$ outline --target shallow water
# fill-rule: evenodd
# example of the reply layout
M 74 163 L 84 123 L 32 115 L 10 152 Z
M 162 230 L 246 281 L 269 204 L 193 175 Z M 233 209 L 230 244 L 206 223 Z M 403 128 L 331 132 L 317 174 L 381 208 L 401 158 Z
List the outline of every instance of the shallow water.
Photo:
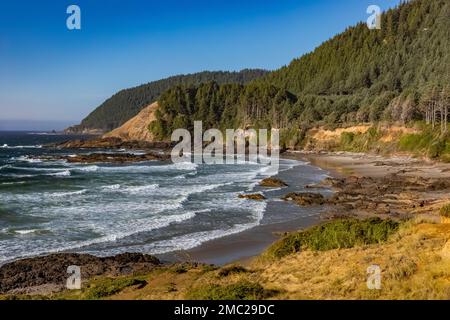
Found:
M 206 241 L 243 231 L 263 223 L 273 223 L 308 214 L 312 211 L 286 209 L 276 214 L 265 215 L 267 208 L 275 206 L 283 190 L 260 190 L 257 183 L 268 175 L 267 166 L 259 164 L 217 165 L 197 165 L 189 162 L 176 164 L 155 161 L 122 165 L 102 164 L 79 165 L 58 161 L 39 161 L 36 157 L 55 154 L 71 155 L 77 153 L 100 152 L 112 152 L 107 150 L 58 150 L 41 147 L 45 143 L 67 140 L 68 136 L 0 132 L 0 262 L 52 252 L 75 251 L 105 256 L 125 252 L 140 252 L 154 254 L 192 248 Z M 291 160 L 280 160 L 280 173 L 289 180 L 289 170 L 296 169 L 295 187 L 299 188 L 322 179 L 325 173 L 303 162 Z M 238 193 L 249 192 L 263 192 L 269 200 L 261 202 L 238 199 Z

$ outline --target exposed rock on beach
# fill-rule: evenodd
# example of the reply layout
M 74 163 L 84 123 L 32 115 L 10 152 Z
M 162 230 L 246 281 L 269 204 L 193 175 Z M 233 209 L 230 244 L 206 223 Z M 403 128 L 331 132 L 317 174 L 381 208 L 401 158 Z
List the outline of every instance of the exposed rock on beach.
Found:
M 294 193 L 290 193 L 282 198 L 286 201 L 293 201 L 299 205 L 302 206 L 318 205 L 322 205 L 327 202 L 326 201 L 325 197 L 321 194 L 317 193 L 300 193 L 292 192 Z
M 261 194 L 240 194 L 238 197 L 242 199 L 246 199 L 260 201 L 267 199 Z
M 0 293 L 25 294 L 44 292 L 55 292 L 63 290 L 65 287 L 67 278 L 71 275 L 67 273 L 67 268 L 72 265 L 80 267 L 82 281 L 92 277 L 101 275 L 106 276 L 115 276 L 139 274 L 144 274 L 149 272 L 162 263 L 153 256 L 134 253 L 128 253 L 122 254 L 112 257 L 97 257 L 86 254 L 64 253 L 26 259 L 15 261 L 4 265 L 0 267 Z
M 158 149 L 167 150 L 172 148 L 176 144 L 169 142 L 153 142 L 132 140 L 126 141 L 120 138 L 116 137 L 108 137 L 104 138 L 99 138 L 83 140 L 72 140 L 60 143 L 46 145 L 49 147 L 53 147 L 63 149 L 144 149 L 142 150 L 151 149 Z
M 265 179 L 260 182 L 260 186 L 265 187 L 284 187 L 288 186 L 285 182 L 281 180 L 276 178 L 271 177 Z
M 105 162 L 112 163 L 120 163 L 139 162 L 155 160 L 164 161 L 170 159 L 170 155 L 165 154 L 151 153 L 147 153 L 142 155 L 138 155 L 126 153 L 116 153 L 112 154 L 108 153 L 94 153 L 90 154 L 81 154 L 73 156 L 66 156 L 56 157 L 57 160 L 64 160 L 70 163 L 101 163 Z

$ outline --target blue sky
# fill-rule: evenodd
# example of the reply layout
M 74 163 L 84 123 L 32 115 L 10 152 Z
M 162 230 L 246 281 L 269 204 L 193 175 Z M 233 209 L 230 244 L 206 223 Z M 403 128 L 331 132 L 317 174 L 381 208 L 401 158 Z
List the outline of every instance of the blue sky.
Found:
M 334 35 L 343 31 L 346 27 L 367 19 L 366 8 L 372 4 L 377 4 L 384 10 L 397 5 L 400 0 L 196 0 L 53 0 L 25 1 L 17 0 L 0 2 L 0 123 L 15 120 L 47 121 L 56 120 L 66 123 L 77 123 L 104 100 L 119 90 L 176 74 L 189 73 L 207 70 L 239 70 L 245 68 L 276 69 L 307 52 Z M 82 30 L 69 31 L 66 27 L 66 8 L 72 4 L 80 5 Z

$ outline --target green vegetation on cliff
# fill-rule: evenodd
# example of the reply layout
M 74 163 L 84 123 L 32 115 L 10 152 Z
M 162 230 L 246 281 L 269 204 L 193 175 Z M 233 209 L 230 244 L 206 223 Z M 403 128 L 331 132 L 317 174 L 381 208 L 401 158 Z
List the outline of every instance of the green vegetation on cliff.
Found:
M 214 81 L 197 87 L 177 86 L 164 93 L 159 100 L 159 108 L 156 113 L 157 120 L 151 124 L 150 129 L 159 140 L 168 139 L 174 130 L 180 128 L 193 129 L 194 120 L 202 120 L 204 129 L 213 128 L 238 128 L 247 125 L 264 128 L 281 127 L 288 125 L 284 121 L 292 116 L 290 113 L 296 100 L 295 96 L 273 86 L 265 84 L 261 85 L 251 84 L 246 86 L 235 84 L 218 85 Z
M 307 230 L 294 233 L 288 235 L 271 246 L 266 252 L 266 256 L 270 258 L 280 258 L 298 252 L 302 249 L 308 249 L 316 251 L 323 251 L 335 249 L 350 248 L 360 245 L 364 245 L 381 243 L 386 241 L 388 237 L 398 230 L 399 223 L 391 220 L 383 220 L 379 218 L 372 218 L 362 221 L 355 219 L 337 220 L 314 227 Z
M 245 86 L 210 83 L 198 86 L 178 86 L 163 94 L 159 100 L 161 107 L 157 115 L 158 121 L 149 128 L 159 139 L 168 139 L 172 130 L 180 127 L 191 128 L 194 120 L 204 120 L 204 129 L 211 127 L 229 128 L 248 127 L 274 127 L 283 128 L 282 136 L 283 144 L 300 145 L 307 129 L 319 126 L 336 127 L 359 123 L 382 121 L 408 123 L 419 120 L 426 120 L 434 125 L 445 116 L 444 109 L 450 107 L 450 2 L 445 0 L 415 0 L 401 4 L 396 8 L 383 13 L 381 30 L 369 30 L 366 24 L 360 23 L 319 46 L 316 50 L 294 61 L 289 65 L 260 78 Z M 432 109 L 434 117 L 429 116 Z
M 424 156 L 431 159 L 435 159 L 450 163 L 450 132 L 443 133 L 437 128 L 433 129 L 430 125 L 427 125 L 422 122 L 415 122 L 409 129 L 413 132 L 392 132 L 389 127 L 385 127 L 382 125 L 370 127 L 367 131 L 363 133 L 345 132 L 341 133 L 339 141 L 334 145 L 328 146 L 328 149 L 335 151 L 341 150 L 351 152 L 377 153 L 389 155 L 394 153 L 405 152 L 417 156 Z
M 362 122 L 374 122 L 382 120 L 407 122 L 411 120 L 424 118 L 424 105 L 428 102 L 421 98 L 434 91 L 438 96 L 450 83 L 450 2 L 446 0 L 416 0 L 407 2 L 382 14 L 381 30 L 369 30 L 365 23 L 360 23 L 321 45 L 313 52 L 293 61 L 287 66 L 264 77 L 256 82 L 268 83 L 298 95 L 301 112 L 299 119 L 302 123 L 336 124 Z
M 239 72 L 209 72 L 207 71 L 193 74 L 173 76 L 168 78 L 120 91 L 104 102 L 83 120 L 80 125 L 69 128 L 69 130 L 78 132 L 88 129 L 99 129 L 105 131 L 109 131 L 118 127 L 139 113 L 146 106 L 156 101 L 163 92 L 177 85 L 197 85 L 207 82 L 214 81 L 220 84 L 234 83 L 245 84 L 266 74 L 267 71 L 255 69 L 255 70 L 246 69 Z

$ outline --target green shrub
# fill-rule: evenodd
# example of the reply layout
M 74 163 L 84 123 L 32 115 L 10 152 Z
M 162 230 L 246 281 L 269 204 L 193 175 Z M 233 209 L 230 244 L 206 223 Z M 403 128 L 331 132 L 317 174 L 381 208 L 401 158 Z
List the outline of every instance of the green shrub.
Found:
M 95 299 L 93 300 L 99 299 L 113 295 L 119 292 L 128 287 L 135 286 L 143 287 L 148 283 L 144 280 L 135 278 L 125 278 L 113 279 L 107 278 L 100 281 L 95 281 L 85 294 L 86 299 Z
M 181 274 L 189 272 L 188 271 L 188 270 L 187 266 L 183 265 L 184 264 L 180 264 L 175 266 L 170 270 L 173 272 L 177 274 Z
M 215 271 L 220 268 L 212 264 L 206 264 L 202 266 L 202 271 L 206 273 L 209 272 Z
M 340 149 L 345 151 L 356 152 L 367 152 L 371 150 L 377 150 L 380 144 L 379 140 L 381 136 L 381 132 L 375 127 L 370 127 L 367 132 L 361 133 L 345 132 L 341 133 L 340 142 Z
M 444 217 L 450 218 L 450 203 L 449 203 L 445 205 L 440 209 L 440 215 Z
M 440 130 L 438 129 L 433 130 L 430 128 L 425 127 L 423 131 L 419 133 L 410 134 L 406 134 L 401 137 L 399 141 L 399 149 L 402 151 L 407 151 L 425 155 L 431 158 L 439 158 L 445 161 L 450 155 L 450 139 L 449 135 L 441 135 Z
M 313 227 L 307 230 L 293 233 L 288 235 L 271 246 L 265 254 L 271 258 L 280 258 L 299 251 L 303 248 L 319 251 L 331 250 L 341 248 L 351 248 L 358 245 L 381 243 L 387 240 L 389 236 L 398 230 L 399 223 L 391 220 L 383 220 L 379 218 L 373 218 L 365 220 L 347 219 L 338 220 Z
M 259 284 L 246 281 L 242 281 L 237 283 L 229 285 L 222 285 L 214 284 L 202 287 L 195 288 L 190 290 L 187 295 L 187 299 L 200 300 L 258 300 L 266 298 L 270 296 L 271 292 L 267 291 Z
M 354 141 L 355 135 L 353 132 L 345 132 L 341 133 L 340 141 L 341 145 L 349 145 Z
M 221 277 L 226 277 L 232 274 L 245 273 L 249 271 L 245 268 L 241 266 L 237 265 L 232 265 L 230 266 L 224 267 L 218 271 L 218 276 Z

